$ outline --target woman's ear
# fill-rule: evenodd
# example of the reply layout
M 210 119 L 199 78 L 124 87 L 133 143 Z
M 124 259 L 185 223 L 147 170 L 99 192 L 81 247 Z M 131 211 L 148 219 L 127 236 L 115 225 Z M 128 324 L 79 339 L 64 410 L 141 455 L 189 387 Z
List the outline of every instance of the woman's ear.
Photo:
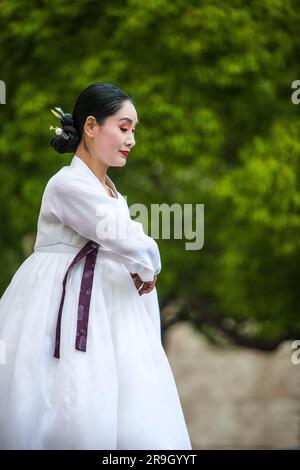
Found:
M 95 134 L 96 127 L 98 124 L 94 116 L 88 116 L 86 119 L 84 126 L 84 130 L 88 137 L 94 137 L 94 132 Z

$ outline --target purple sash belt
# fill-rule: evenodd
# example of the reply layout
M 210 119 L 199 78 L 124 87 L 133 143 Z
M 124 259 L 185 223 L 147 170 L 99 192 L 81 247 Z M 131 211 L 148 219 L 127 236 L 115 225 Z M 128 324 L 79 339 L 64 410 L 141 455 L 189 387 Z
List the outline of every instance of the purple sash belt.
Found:
M 63 290 L 58 314 L 56 328 L 55 348 L 54 357 L 60 358 L 60 347 L 61 323 L 62 313 L 65 295 L 67 276 L 71 268 L 83 258 L 86 257 L 85 263 L 82 276 L 81 283 L 78 306 L 77 327 L 75 345 L 75 349 L 82 351 L 86 351 L 89 310 L 93 283 L 94 271 L 98 250 L 100 245 L 97 243 L 90 240 L 86 244 L 77 254 L 69 266 L 63 280 Z

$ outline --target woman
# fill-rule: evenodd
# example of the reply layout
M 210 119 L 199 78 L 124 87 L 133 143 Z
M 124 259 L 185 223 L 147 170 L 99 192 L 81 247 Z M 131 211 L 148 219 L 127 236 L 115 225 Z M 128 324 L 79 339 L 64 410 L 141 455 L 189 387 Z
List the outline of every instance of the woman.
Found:
M 124 166 L 128 154 L 135 144 L 134 132 L 138 123 L 137 114 L 132 99 L 122 91 L 109 83 L 96 83 L 87 88 L 79 95 L 72 114 L 65 114 L 57 107 L 62 128 L 57 128 L 50 145 L 58 152 L 75 152 L 69 166 L 64 166 L 48 180 L 42 199 L 34 251 L 23 263 L 15 274 L 0 301 L 0 338 L 6 346 L 6 363 L 0 367 L 0 448 L 7 449 L 192 449 L 172 372 L 161 343 L 159 307 L 155 283 L 161 268 L 160 256 L 157 243 L 144 233 L 141 224 L 131 219 L 127 203 L 106 173 L 110 166 Z

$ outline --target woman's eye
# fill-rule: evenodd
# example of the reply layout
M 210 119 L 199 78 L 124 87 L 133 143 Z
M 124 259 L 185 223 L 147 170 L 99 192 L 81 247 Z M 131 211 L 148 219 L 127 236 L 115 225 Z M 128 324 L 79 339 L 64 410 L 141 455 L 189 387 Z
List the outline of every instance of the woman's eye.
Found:
M 124 128 L 119 128 L 123 131 L 125 132 L 129 129 Z M 135 132 L 135 130 L 132 131 Z

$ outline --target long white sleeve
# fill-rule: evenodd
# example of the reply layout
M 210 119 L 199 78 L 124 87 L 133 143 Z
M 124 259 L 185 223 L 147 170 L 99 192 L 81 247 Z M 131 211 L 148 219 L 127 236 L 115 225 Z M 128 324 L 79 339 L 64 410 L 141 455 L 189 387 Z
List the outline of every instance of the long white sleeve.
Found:
M 117 199 L 103 194 L 102 190 L 79 175 L 63 174 L 49 180 L 47 188 L 51 210 L 54 216 L 63 224 L 71 228 L 82 236 L 100 244 L 99 250 L 109 251 L 119 257 L 131 273 L 138 273 L 143 281 L 152 281 L 155 275 L 161 271 L 161 262 L 159 250 L 156 241 L 144 233 L 142 224 L 131 219 L 127 204 L 124 198 Z

